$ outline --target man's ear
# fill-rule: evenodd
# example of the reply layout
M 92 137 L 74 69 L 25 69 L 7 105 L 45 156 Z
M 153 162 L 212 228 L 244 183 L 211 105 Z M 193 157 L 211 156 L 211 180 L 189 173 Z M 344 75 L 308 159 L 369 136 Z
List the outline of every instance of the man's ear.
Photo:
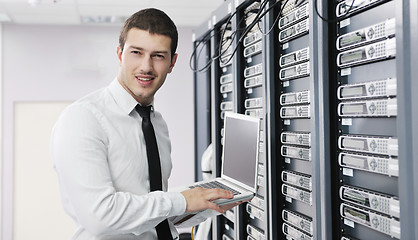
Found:
M 121 47 L 119 45 L 117 48 L 117 55 L 120 65 L 122 61 L 122 53 L 123 51 Z
M 168 73 L 171 73 L 174 66 L 176 62 L 178 54 L 176 53 L 175 53 L 172 58 L 171 61 L 171 62 Z

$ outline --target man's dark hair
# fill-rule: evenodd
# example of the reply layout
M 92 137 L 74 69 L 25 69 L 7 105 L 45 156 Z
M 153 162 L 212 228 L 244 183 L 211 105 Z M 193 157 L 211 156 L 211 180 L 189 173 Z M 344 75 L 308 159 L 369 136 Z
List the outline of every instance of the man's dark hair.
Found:
M 147 31 L 152 34 L 158 34 L 167 36 L 171 38 L 171 57 L 173 57 L 176 51 L 178 42 L 178 34 L 177 29 L 174 23 L 167 14 L 160 10 L 152 8 L 147 8 L 149 9 L 144 9 L 137 12 L 127 19 L 120 33 L 119 40 L 119 45 L 122 50 L 126 41 L 127 36 L 130 29 L 136 28 Z

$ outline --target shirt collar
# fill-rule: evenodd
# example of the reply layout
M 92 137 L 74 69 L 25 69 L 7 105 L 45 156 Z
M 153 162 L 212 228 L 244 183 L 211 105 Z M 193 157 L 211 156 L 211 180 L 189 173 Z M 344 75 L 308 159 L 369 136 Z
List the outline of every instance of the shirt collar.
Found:
M 117 104 L 122 110 L 125 114 L 129 115 L 135 108 L 139 103 L 127 92 L 119 82 L 117 78 L 117 76 L 111 83 L 108 87 L 109 90 Z M 154 111 L 154 107 L 152 107 L 150 111 Z M 154 105 L 154 101 L 150 104 L 150 105 Z

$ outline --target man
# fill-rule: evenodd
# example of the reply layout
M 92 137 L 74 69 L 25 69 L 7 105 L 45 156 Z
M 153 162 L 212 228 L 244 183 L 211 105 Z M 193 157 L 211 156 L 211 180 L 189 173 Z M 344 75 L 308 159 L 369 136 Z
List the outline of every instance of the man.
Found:
M 54 166 L 58 176 L 63 205 L 66 212 L 72 217 L 76 224 L 76 231 L 72 239 L 157 239 L 157 231 L 159 239 L 163 239 L 156 227 L 170 218 L 190 212 L 212 209 L 221 213 L 237 204 L 221 208 L 211 201 L 221 198 L 233 198 L 232 192 L 216 189 L 191 189 L 180 193 L 166 192 L 168 180 L 171 171 L 170 144 L 167 125 L 159 112 L 151 110 L 150 117 L 155 133 L 161 168 L 162 191 L 150 191 L 150 177 L 147 163 L 156 159 L 148 159 L 146 141 L 140 125 L 144 119 L 135 109 L 152 105 L 155 93 L 163 84 L 167 75 L 172 71 L 177 59 L 177 29 L 169 17 L 160 10 L 146 9 L 136 13 L 129 18 L 122 29 L 117 50 L 117 56 L 119 60 L 119 70 L 117 78 L 106 88 L 94 92 L 70 105 L 61 115 L 54 128 L 51 143 Z M 170 235 L 175 239 L 179 236 L 172 223 L 168 221 L 167 228 Z

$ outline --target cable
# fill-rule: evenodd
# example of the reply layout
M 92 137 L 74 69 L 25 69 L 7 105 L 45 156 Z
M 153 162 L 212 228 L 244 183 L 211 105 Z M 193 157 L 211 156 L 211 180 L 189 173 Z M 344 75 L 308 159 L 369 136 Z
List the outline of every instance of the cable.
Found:
M 189 65 L 193 72 L 199 72 L 206 71 L 210 67 L 214 60 L 220 58 L 220 63 L 226 63 L 230 61 L 235 54 L 237 50 L 239 45 L 242 41 L 245 36 L 254 26 L 266 13 L 261 14 L 264 8 L 269 0 L 264 0 L 261 4 L 256 16 L 253 22 L 248 26 L 244 28 L 238 29 L 232 33 L 229 39 L 231 40 L 228 47 L 224 48 L 224 37 L 225 33 L 228 29 L 228 25 L 236 14 L 237 10 L 232 13 L 225 22 L 225 27 L 222 32 L 219 42 L 218 47 L 214 52 L 219 54 L 210 57 L 211 58 L 206 65 L 199 69 L 193 67 L 193 56 L 195 59 L 199 59 L 200 55 L 203 50 L 204 45 L 200 50 L 196 56 L 196 52 L 202 42 L 206 45 L 210 38 L 214 36 L 209 34 L 215 30 L 215 28 L 212 28 L 195 47 L 190 58 Z M 232 44 L 235 38 L 242 29 L 243 31 L 244 33 L 238 41 L 237 45 L 234 49 L 227 61 L 222 61 L 221 56 L 226 53 L 228 49 Z M 242 18 L 238 24 L 238 26 L 246 19 Z M 226 50 L 222 52 L 222 49 Z
M 205 46 L 213 36 L 213 35 L 210 34 L 216 29 L 212 29 L 201 39 L 203 40 L 199 40 L 197 45 L 195 46 L 193 51 L 190 57 L 189 62 L 189 66 L 192 71 L 197 72 L 201 72 L 207 70 L 210 66 L 213 60 L 211 58 L 208 62 L 203 68 L 198 69 L 194 67 L 195 64 L 193 64 L 193 59 L 196 59 L 196 64 L 197 66 L 197 59 L 199 59 L 202 52 Z M 203 42 L 204 44 L 196 56 L 196 52 L 199 47 Z
M 220 62 L 223 63 L 228 63 L 232 58 L 235 54 L 240 44 L 246 36 L 246 35 L 258 22 L 261 18 L 261 17 L 265 15 L 266 13 L 267 12 L 263 13 L 262 12 L 269 0 L 264 0 L 261 4 L 259 9 L 254 20 L 249 25 L 245 27 L 243 32 L 236 45 L 232 53 L 228 59 L 226 60 L 228 61 L 222 61 L 222 59 L 220 59 Z
M 191 230 L 191 239 L 194 240 L 194 225 Z
M 210 67 L 214 60 L 215 60 L 221 56 L 221 54 L 220 53 L 217 55 L 211 56 L 211 58 L 208 62 L 203 68 L 197 69 L 193 66 L 193 58 L 196 54 L 197 48 L 200 46 L 201 42 L 205 42 L 205 46 L 209 40 L 210 39 L 216 34 L 210 36 L 210 33 L 214 31 L 216 28 L 214 27 L 207 33 L 206 34 L 200 42 L 195 46 L 191 56 L 189 60 L 189 66 L 193 72 L 201 72 L 205 71 Z M 222 46 L 222 39 L 225 32 L 229 23 L 234 15 L 235 15 L 237 11 L 235 10 L 228 18 L 226 22 L 225 28 L 222 34 L 221 41 L 218 45 L 218 49 L 214 50 L 215 53 L 221 52 Z M 195 59 L 199 59 L 200 54 L 203 50 L 204 46 L 203 46 L 199 53 L 195 58 Z M 233 39 L 235 36 L 232 37 L 231 44 L 232 44 Z
M 226 32 L 228 28 L 228 23 L 229 25 L 233 17 L 237 12 L 238 11 L 234 11 L 228 18 L 225 23 L 225 28 L 224 28 L 220 37 L 220 41 L 218 45 L 218 49 L 219 53 L 217 57 L 221 56 L 228 50 L 225 50 L 223 53 L 222 50 L 224 39 L 225 32 Z M 227 49 L 231 46 L 233 42 L 231 38 L 231 44 L 226 49 Z M 234 37 L 232 38 L 235 38 L 235 34 Z M 231 35 L 232 37 L 232 34 Z
M 316 13 L 320 19 L 328 23 L 335 23 L 339 21 L 339 19 L 348 15 L 354 4 L 355 0 L 352 0 L 352 2 L 349 8 L 344 15 L 343 14 L 340 18 L 332 19 L 328 19 L 324 17 L 321 15 L 320 14 L 318 10 L 317 1 L 319 0 L 314 0 L 314 8 Z
M 260 31 L 264 36 L 270 34 L 279 19 L 284 7 L 288 4 L 289 0 L 284 3 L 271 28 L 264 34 L 259 24 L 262 18 L 273 8 L 281 2 L 277 1 L 269 7 L 264 11 L 264 9 L 269 1 L 270 0 L 265 0 L 260 3 L 260 6 L 253 21 L 249 24 L 243 28 L 237 28 L 228 38 L 224 39 L 225 33 L 228 29 L 228 26 L 231 22 L 233 17 L 237 14 L 237 10 L 230 14 L 230 15 L 224 23 L 225 27 L 221 31 L 219 42 L 217 48 L 214 52 L 215 53 L 210 59 L 206 65 L 199 69 L 195 68 L 192 63 L 193 57 L 195 57 L 195 59 L 199 59 L 200 55 L 204 48 L 204 45 L 197 54 L 197 50 L 203 41 L 206 46 L 209 41 L 215 34 L 211 35 L 212 32 L 214 32 L 215 28 L 212 28 L 198 43 L 195 47 L 191 56 L 189 64 L 191 69 L 195 72 L 200 72 L 205 71 L 210 68 L 212 63 L 219 58 L 220 64 L 225 64 L 232 60 L 233 57 L 237 51 L 241 43 L 253 27 L 257 25 Z M 229 57 L 223 59 L 221 58 L 228 50 L 232 45 L 235 39 L 240 32 L 240 37 L 237 41 L 236 45 Z M 230 40 L 229 45 L 225 48 L 225 40 Z M 246 18 L 242 18 L 237 26 L 240 26 L 242 22 Z M 250 10 L 247 14 L 253 12 L 254 14 L 254 10 Z M 302 0 L 298 5 L 306 1 Z M 349 10 L 350 10 L 354 2 L 353 2 Z M 226 49 L 223 52 L 222 49 Z M 322 19 L 322 16 L 319 17 Z
M 259 21 L 257 24 L 258 28 L 263 35 L 265 36 L 271 33 L 272 29 L 273 30 L 277 23 L 280 18 L 281 15 L 284 8 L 287 4 L 289 1 L 290 0 L 286 0 L 286 1 L 283 5 L 283 7 L 282 5 L 279 13 L 278 13 L 276 18 L 272 25 L 273 26 L 269 29 L 267 33 L 263 33 L 263 32 L 259 25 Z M 277 0 L 267 11 L 268 11 L 272 8 L 276 6 L 275 5 L 279 3 Z
M 222 31 L 219 43 L 217 49 L 213 52 L 217 53 L 217 55 L 213 55 L 206 65 L 199 69 L 194 68 L 193 65 L 193 57 L 196 56 L 195 59 L 199 59 L 200 54 L 203 50 L 204 46 L 203 45 L 201 49 L 197 55 L 196 54 L 197 49 L 201 44 L 203 42 L 207 43 L 215 34 L 211 35 L 209 34 L 215 30 L 215 28 L 212 28 L 195 47 L 190 58 L 189 65 L 192 71 L 196 72 L 200 72 L 205 71 L 210 67 L 214 60 L 215 60 L 221 57 L 231 45 L 232 45 L 233 41 L 237 35 L 237 31 L 241 29 L 239 29 L 233 32 L 230 37 L 231 40 L 229 46 L 226 47 L 224 52 L 221 51 L 224 47 L 224 37 L 225 33 L 228 29 L 228 25 L 231 21 L 234 16 L 237 12 L 238 11 L 234 11 L 228 18 L 225 22 L 225 27 Z M 241 20 L 238 25 L 240 25 L 240 23 L 245 19 L 241 19 Z M 229 58 L 227 62 L 230 60 Z M 236 49 L 234 52 L 235 53 Z
M 227 49 L 232 46 L 232 44 L 235 38 L 238 34 L 239 33 L 243 30 L 247 29 L 245 27 L 243 28 L 236 28 L 238 29 L 234 31 L 231 35 L 231 40 L 230 44 L 225 48 Z M 218 55 L 214 58 L 216 59 L 223 55 L 226 51 L 224 52 L 218 51 Z M 246 18 L 242 18 L 237 25 L 238 26 L 242 25 L 241 24 L 245 19 Z M 220 41 L 223 41 L 223 37 L 224 33 L 223 34 L 220 39 L 222 40 Z M 222 48 L 218 48 L 218 50 L 223 48 L 221 47 Z M 225 63 L 229 61 L 230 59 L 229 60 L 225 62 Z M 234 52 L 235 53 L 236 49 Z M 223 47 L 223 44 L 222 45 Z

